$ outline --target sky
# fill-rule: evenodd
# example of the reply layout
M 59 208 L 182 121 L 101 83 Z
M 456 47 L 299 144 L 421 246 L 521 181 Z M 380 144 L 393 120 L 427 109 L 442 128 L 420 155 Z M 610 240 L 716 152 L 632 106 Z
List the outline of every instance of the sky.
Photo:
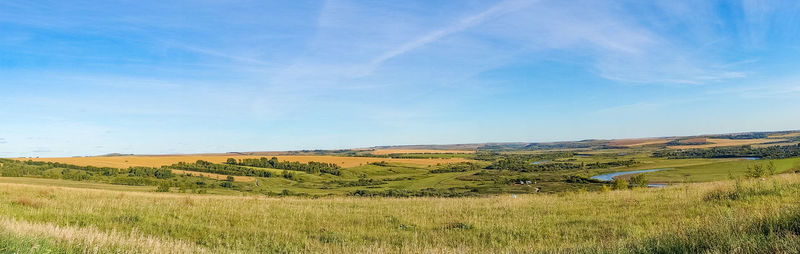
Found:
M 350 0 L 308 1 L 203 1 L 22 1 L 0 0 L 0 157 L 38 156 L 43 157 L 97 155 L 109 153 L 151 154 L 355 148 L 379 145 L 527 142 L 667 136 L 800 129 L 800 1 L 724 0 L 582 1 L 515 0 L 497 1 L 354 1 Z

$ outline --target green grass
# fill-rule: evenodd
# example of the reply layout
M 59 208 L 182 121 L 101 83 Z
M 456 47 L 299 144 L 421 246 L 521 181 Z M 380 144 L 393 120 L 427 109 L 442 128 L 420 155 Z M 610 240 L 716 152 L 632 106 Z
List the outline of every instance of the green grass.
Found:
M 663 182 L 701 182 L 721 180 L 746 176 L 745 175 L 748 166 L 755 164 L 760 164 L 765 165 L 772 161 L 776 165 L 776 173 L 791 172 L 795 170 L 800 170 L 800 158 L 789 158 L 791 159 L 768 160 L 760 160 L 750 161 L 741 159 L 731 160 L 724 159 L 713 163 L 687 166 L 677 167 L 662 171 L 647 173 L 648 178 L 652 181 Z M 683 160 L 673 160 L 677 162 Z
M 83 249 L 80 245 L 59 244 L 51 239 L 30 237 L 21 237 L 4 233 L 0 233 L 0 253 L 84 253 Z
M 37 185 L 43 185 L 57 187 L 63 187 L 82 188 L 106 190 L 121 191 L 130 191 L 151 192 L 157 188 L 153 186 L 138 186 L 118 185 L 81 181 L 76 181 L 57 179 L 53 179 L 29 177 L 0 177 L 0 183 L 30 184 Z

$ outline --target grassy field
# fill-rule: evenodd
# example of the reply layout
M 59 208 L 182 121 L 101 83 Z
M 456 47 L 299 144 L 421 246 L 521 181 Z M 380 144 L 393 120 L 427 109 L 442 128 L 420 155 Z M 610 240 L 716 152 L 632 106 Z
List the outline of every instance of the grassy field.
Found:
M 202 160 L 217 163 L 222 163 L 228 158 L 242 159 L 249 158 L 260 158 L 265 156 L 218 155 L 184 155 L 182 156 L 125 156 L 93 157 L 76 157 L 54 158 L 24 158 L 20 160 L 27 160 L 57 162 L 76 165 L 106 167 L 126 168 L 133 166 L 156 167 L 171 165 L 180 162 L 194 162 L 198 160 Z M 298 156 L 274 156 L 283 161 L 296 161 L 304 163 L 311 161 L 331 163 L 335 163 L 344 168 L 354 167 L 374 162 L 379 162 L 381 161 L 422 165 L 426 166 L 431 165 L 468 161 L 468 160 L 460 158 L 424 159 L 405 159 L 383 158 L 357 157 L 321 156 L 312 156 L 300 155 Z
M 3 252 L 27 251 L 35 245 L 34 253 L 65 252 L 106 253 L 110 252 L 157 253 L 313 252 L 317 253 L 370 252 L 440 253 L 445 252 L 472 253 L 525 252 L 721 252 L 797 252 L 800 245 L 799 230 L 800 175 L 780 175 L 763 181 L 719 182 L 681 185 L 666 188 L 587 193 L 565 193 L 557 195 L 505 195 L 476 198 L 354 198 L 338 197 L 314 199 L 302 198 L 268 198 L 261 196 L 245 196 L 147 193 L 135 190 L 69 187 L 22 178 L 0 178 L 0 244 Z
M 646 174 L 652 181 L 659 182 L 702 182 L 741 177 L 745 174 L 749 166 L 757 164 L 766 165 L 771 162 L 775 164 L 777 173 L 792 172 L 796 170 L 800 170 L 800 158 L 788 158 L 790 159 L 770 160 L 760 160 L 752 161 L 740 159 L 730 160 L 721 160 L 715 162 L 704 164 L 690 165 L 674 167 L 667 170 L 649 173 Z

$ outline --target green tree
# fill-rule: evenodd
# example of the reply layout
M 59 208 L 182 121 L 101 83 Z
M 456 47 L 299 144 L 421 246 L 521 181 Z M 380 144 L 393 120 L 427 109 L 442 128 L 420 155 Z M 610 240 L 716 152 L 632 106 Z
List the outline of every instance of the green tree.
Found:
M 746 174 L 748 177 L 755 178 L 759 178 L 764 176 L 767 175 L 767 171 L 765 167 L 759 164 L 755 164 L 748 166 L 748 168 Z
M 649 182 L 645 175 L 646 174 L 637 174 L 636 176 L 632 177 L 630 183 L 635 187 L 648 187 Z
M 768 165 L 767 166 L 767 171 L 769 174 L 770 175 L 775 175 L 776 173 L 776 167 L 773 161 L 770 161 Z

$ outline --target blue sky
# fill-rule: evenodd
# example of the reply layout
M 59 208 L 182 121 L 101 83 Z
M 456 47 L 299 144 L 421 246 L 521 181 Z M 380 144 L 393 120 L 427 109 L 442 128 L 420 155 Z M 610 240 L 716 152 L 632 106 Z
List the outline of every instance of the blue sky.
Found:
M 800 129 L 800 1 L 632 1 L 516 1 L 141 1 L 0 1 L 0 157 L 93 155 L 116 152 L 141 154 L 351 148 L 379 145 L 568 140 L 702 134 L 746 131 Z

